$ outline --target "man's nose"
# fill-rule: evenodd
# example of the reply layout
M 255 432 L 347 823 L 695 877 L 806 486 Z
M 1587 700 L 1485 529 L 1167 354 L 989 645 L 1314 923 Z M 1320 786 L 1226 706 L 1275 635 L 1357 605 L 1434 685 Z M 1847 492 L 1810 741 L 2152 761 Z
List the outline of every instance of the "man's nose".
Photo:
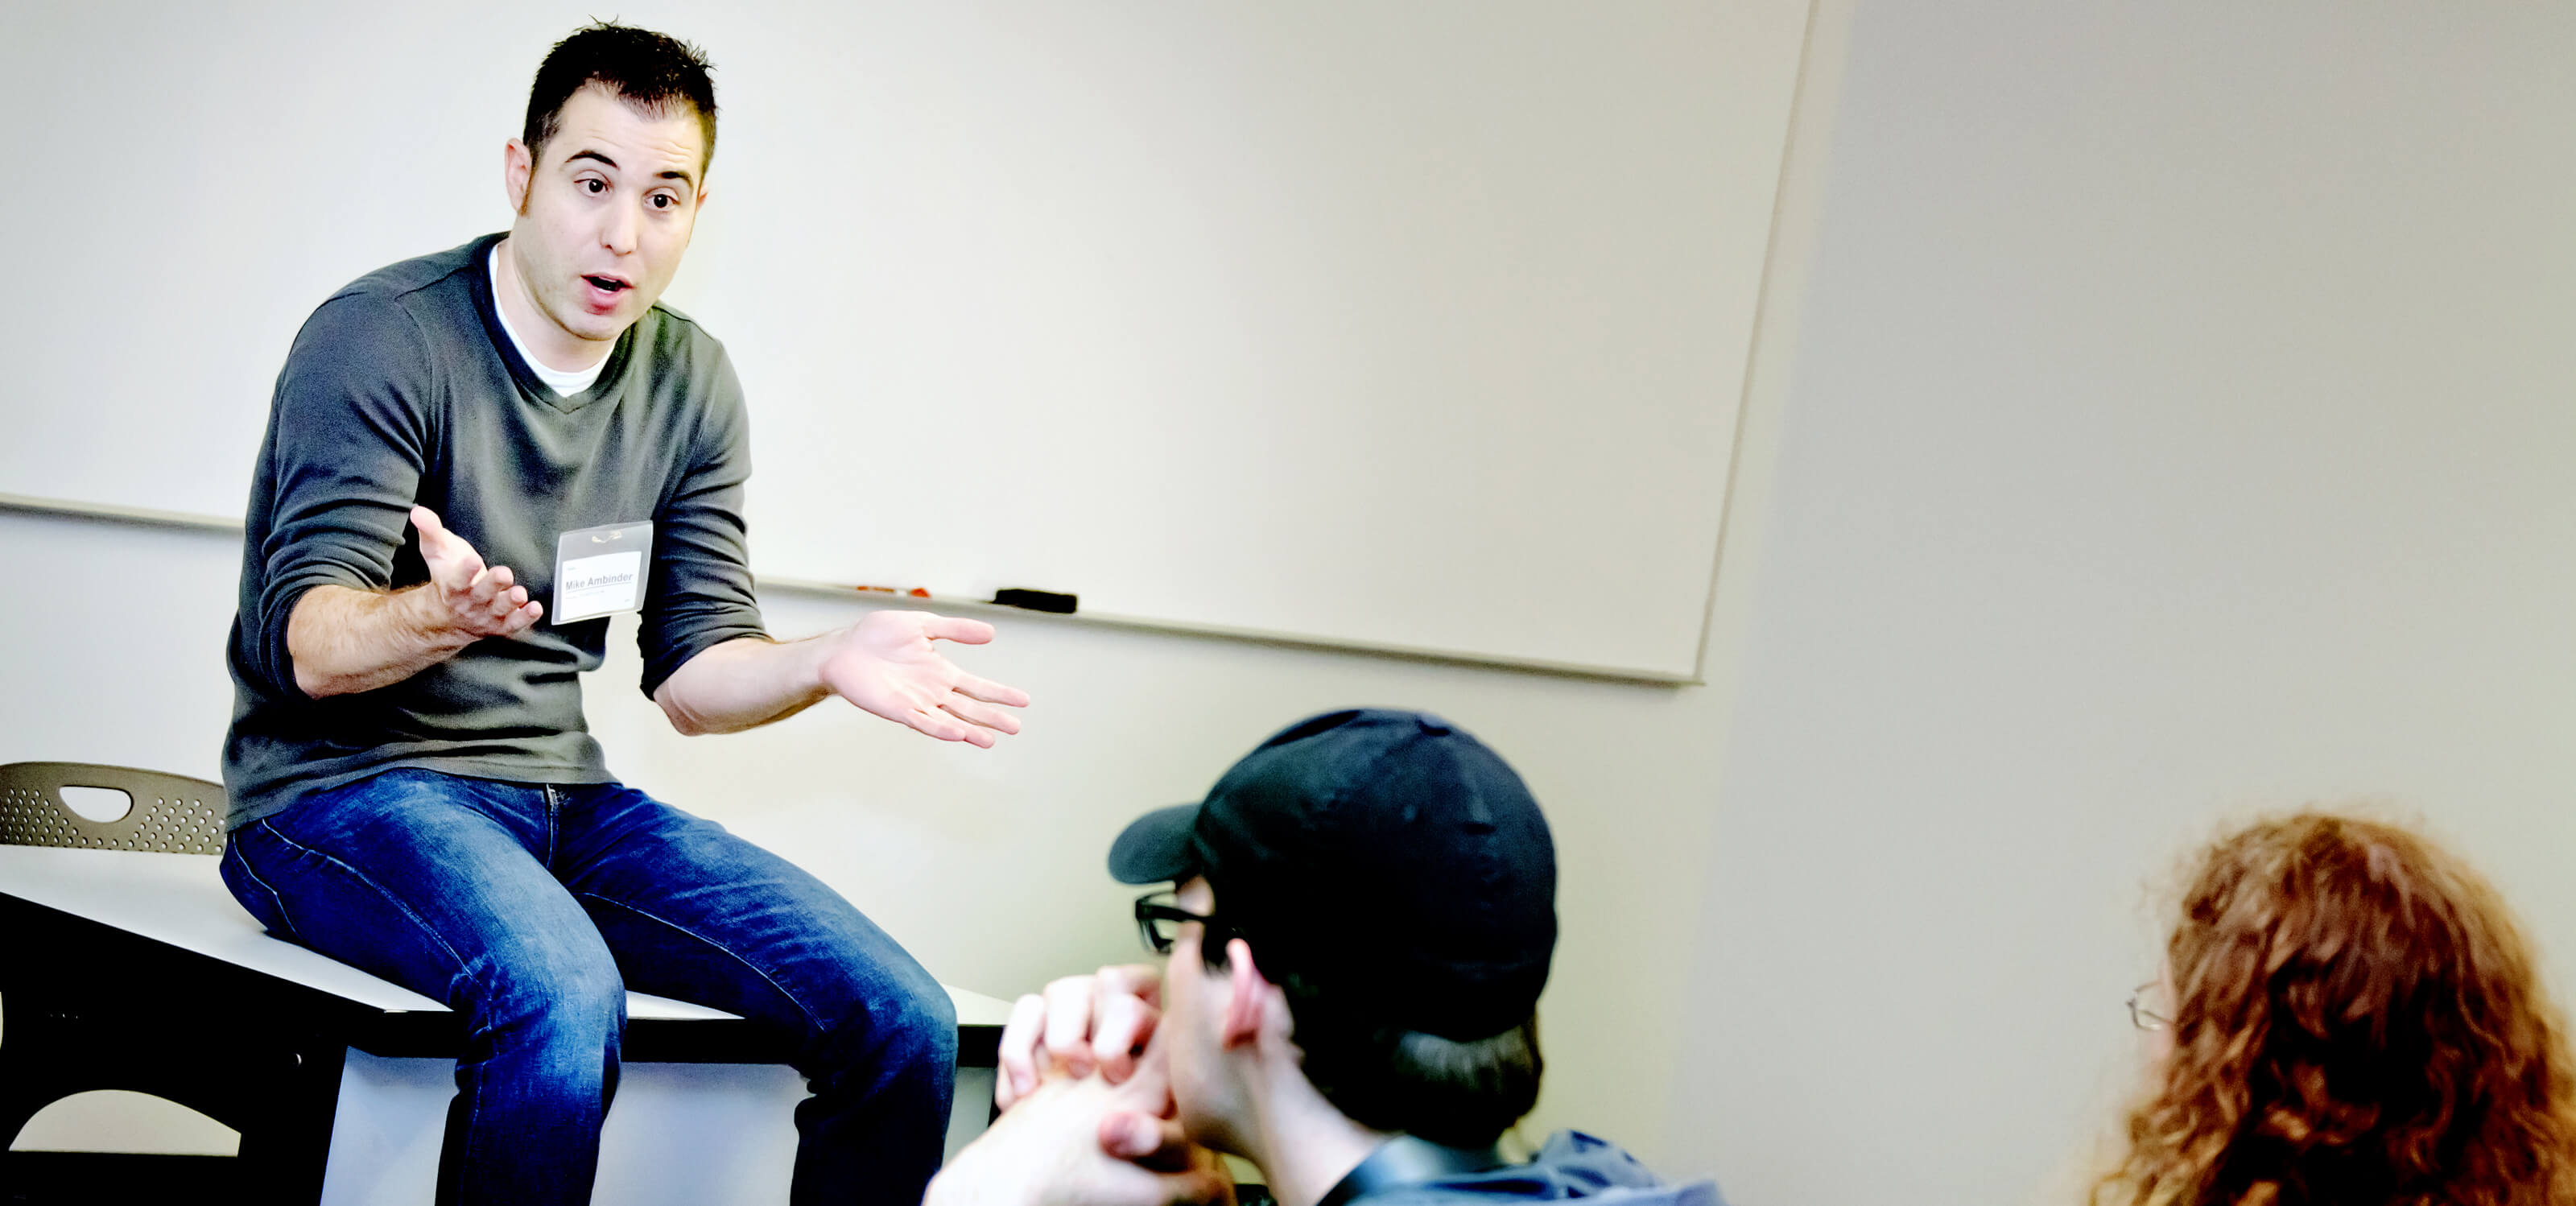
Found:
M 622 256 L 634 252 L 641 220 L 633 207 L 622 205 L 611 206 L 601 231 L 602 246 L 613 254 Z

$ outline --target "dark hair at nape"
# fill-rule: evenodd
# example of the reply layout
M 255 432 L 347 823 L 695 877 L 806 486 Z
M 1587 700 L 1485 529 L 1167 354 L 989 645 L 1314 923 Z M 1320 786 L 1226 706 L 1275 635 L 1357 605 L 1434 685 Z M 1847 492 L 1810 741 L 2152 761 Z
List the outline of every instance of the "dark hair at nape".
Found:
M 1543 1069 L 1534 1016 L 1496 1036 L 1464 1041 L 1360 1020 L 1335 1003 L 1344 994 L 1327 994 L 1304 977 L 1291 973 L 1280 984 L 1288 1000 L 1303 1073 L 1325 1099 L 1348 1118 L 1372 1129 L 1410 1134 L 1436 1143 L 1474 1149 L 1493 1144 L 1535 1106 Z
M 696 113 L 703 135 L 702 174 L 715 149 L 717 112 L 710 64 L 697 46 L 662 34 L 618 23 L 611 18 L 582 27 L 556 44 L 541 63 L 532 86 L 521 139 L 533 161 L 541 158 L 543 146 L 556 133 L 562 107 L 585 86 L 598 83 L 636 108 L 650 111 L 684 103 Z

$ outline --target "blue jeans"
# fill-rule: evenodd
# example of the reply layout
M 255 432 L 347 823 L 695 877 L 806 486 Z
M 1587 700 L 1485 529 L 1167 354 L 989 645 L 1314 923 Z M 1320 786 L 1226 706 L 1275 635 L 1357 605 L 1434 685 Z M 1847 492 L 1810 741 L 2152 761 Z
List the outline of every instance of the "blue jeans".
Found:
M 445 1003 L 465 1018 L 467 1032 L 441 1158 L 437 1201 L 443 1204 L 577 1204 L 589 1201 L 603 1119 L 616 1085 L 627 988 L 723 1008 L 789 1035 L 812 1094 L 794 1113 L 800 1134 L 792 1203 L 917 1202 L 940 1159 L 954 1084 L 955 1013 L 941 986 L 887 935 L 816 878 L 725 830 L 618 784 L 542 787 L 399 769 L 310 798 L 232 833 L 220 869 L 233 895 L 272 932 Z

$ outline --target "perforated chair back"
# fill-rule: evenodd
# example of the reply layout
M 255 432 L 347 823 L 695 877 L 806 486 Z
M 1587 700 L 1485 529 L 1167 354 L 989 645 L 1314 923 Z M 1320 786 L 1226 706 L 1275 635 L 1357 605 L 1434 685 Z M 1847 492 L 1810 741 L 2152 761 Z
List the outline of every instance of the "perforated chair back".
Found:
M 114 766 L 56 762 L 25 762 L 0 765 L 0 844 L 99 848 L 218 855 L 222 852 L 227 798 L 220 784 L 177 775 Z M 103 788 L 124 792 L 132 803 L 125 815 L 105 823 L 85 818 L 64 802 L 59 789 L 67 787 Z

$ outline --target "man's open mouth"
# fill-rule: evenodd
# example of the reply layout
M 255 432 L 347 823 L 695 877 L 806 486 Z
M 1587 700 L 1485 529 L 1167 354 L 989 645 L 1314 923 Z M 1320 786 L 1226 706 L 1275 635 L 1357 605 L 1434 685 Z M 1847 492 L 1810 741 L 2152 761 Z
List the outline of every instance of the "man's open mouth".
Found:
M 604 292 L 614 293 L 630 287 L 626 282 L 614 277 L 589 275 L 584 278 L 594 287 Z

